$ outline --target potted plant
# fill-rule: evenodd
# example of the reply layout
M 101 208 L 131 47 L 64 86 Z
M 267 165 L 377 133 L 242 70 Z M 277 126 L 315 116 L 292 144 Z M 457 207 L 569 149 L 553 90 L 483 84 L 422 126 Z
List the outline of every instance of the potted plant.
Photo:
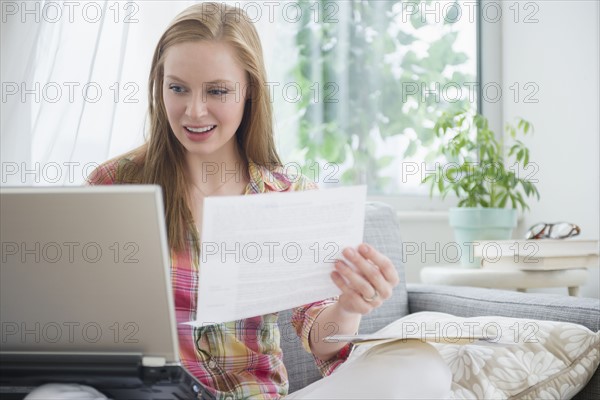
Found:
M 444 199 L 451 191 L 459 198 L 458 207 L 451 208 L 449 214 L 450 225 L 454 228 L 455 236 L 461 250 L 461 263 L 465 266 L 479 266 L 479 261 L 472 256 L 472 243 L 478 240 L 509 240 L 517 221 L 517 209 L 525 210 L 529 208 L 526 201 L 527 197 L 536 196 L 539 200 L 539 193 L 533 182 L 523 175 L 529 164 L 529 150 L 517 137 L 517 133 L 525 135 L 534 130 L 528 121 L 518 118 L 516 126 L 507 123 L 505 130 L 512 139 L 511 148 L 505 148 L 504 138 L 498 139 L 489 127 L 488 120 L 480 114 L 467 110 L 454 113 L 443 113 L 434 126 L 435 136 L 441 140 L 436 154 L 445 156 L 447 163 L 437 164 L 436 172 L 425 177 L 422 182 L 430 185 L 430 197 L 437 190 Z

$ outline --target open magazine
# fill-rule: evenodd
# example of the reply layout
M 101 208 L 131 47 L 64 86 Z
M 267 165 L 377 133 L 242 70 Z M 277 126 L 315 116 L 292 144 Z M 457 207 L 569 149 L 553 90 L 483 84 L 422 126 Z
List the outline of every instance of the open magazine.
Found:
M 323 339 L 328 342 L 349 342 L 359 345 L 373 345 L 397 341 L 405 342 L 418 341 L 431 343 L 465 345 L 507 345 L 513 343 L 511 334 L 511 330 L 492 322 L 483 324 L 456 317 L 448 318 L 445 314 L 429 312 L 427 313 L 414 313 L 399 319 L 374 333 L 350 335 L 334 334 Z
M 471 344 L 495 344 L 500 343 L 487 337 L 471 335 L 472 336 L 458 336 L 454 335 L 450 336 L 430 335 L 413 335 L 385 334 L 376 333 L 372 334 L 344 335 L 334 335 L 326 337 L 324 341 L 331 342 L 350 342 L 357 345 L 368 344 L 379 344 L 397 341 L 405 342 L 415 340 L 425 342 L 429 342 L 445 344 L 458 344 L 462 345 Z

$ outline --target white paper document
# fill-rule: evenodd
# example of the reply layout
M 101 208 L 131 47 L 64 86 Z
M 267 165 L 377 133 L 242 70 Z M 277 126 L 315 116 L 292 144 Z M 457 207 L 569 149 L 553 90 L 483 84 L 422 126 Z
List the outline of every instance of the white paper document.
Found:
M 204 202 L 197 308 L 197 320 L 188 323 L 200 326 L 242 319 L 284 310 L 339 295 L 340 291 L 330 278 L 335 260 L 341 258 L 341 251 L 347 247 L 355 247 L 363 241 L 366 186 L 354 186 L 320 190 L 225 197 L 208 197 Z

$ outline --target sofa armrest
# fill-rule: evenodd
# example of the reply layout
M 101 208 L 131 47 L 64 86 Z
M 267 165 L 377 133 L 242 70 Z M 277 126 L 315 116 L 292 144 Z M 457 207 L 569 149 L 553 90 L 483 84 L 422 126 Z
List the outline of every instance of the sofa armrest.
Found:
M 600 331 L 600 299 L 584 298 L 538 293 L 532 294 L 502 290 L 467 287 L 409 284 L 408 289 L 409 309 L 411 313 L 422 311 L 434 311 L 447 313 L 463 317 L 486 316 L 496 315 L 500 316 L 569 322 L 583 325 L 595 332 Z

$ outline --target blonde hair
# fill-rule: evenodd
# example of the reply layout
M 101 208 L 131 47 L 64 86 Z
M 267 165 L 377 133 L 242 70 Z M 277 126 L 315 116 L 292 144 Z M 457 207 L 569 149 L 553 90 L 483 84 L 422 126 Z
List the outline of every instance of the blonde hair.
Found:
M 248 84 L 242 121 L 236 133 L 237 142 L 241 155 L 259 165 L 271 168 L 282 165 L 275 147 L 273 136 L 271 103 L 266 84 L 266 76 L 260 40 L 254 25 L 240 8 L 217 3 L 201 3 L 192 6 L 180 13 L 170 24 L 159 40 L 153 56 L 149 78 L 148 108 L 150 128 L 147 143 L 125 155 L 132 161 L 124 164 L 118 178 L 120 182 L 129 183 L 158 184 L 162 187 L 169 244 L 174 251 L 187 248 L 189 240 L 197 252 L 199 240 L 188 204 L 188 181 L 185 173 L 184 148 L 175 136 L 169 124 L 163 98 L 165 52 L 172 46 L 183 42 L 218 41 L 232 45 L 240 66 L 246 71 Z

